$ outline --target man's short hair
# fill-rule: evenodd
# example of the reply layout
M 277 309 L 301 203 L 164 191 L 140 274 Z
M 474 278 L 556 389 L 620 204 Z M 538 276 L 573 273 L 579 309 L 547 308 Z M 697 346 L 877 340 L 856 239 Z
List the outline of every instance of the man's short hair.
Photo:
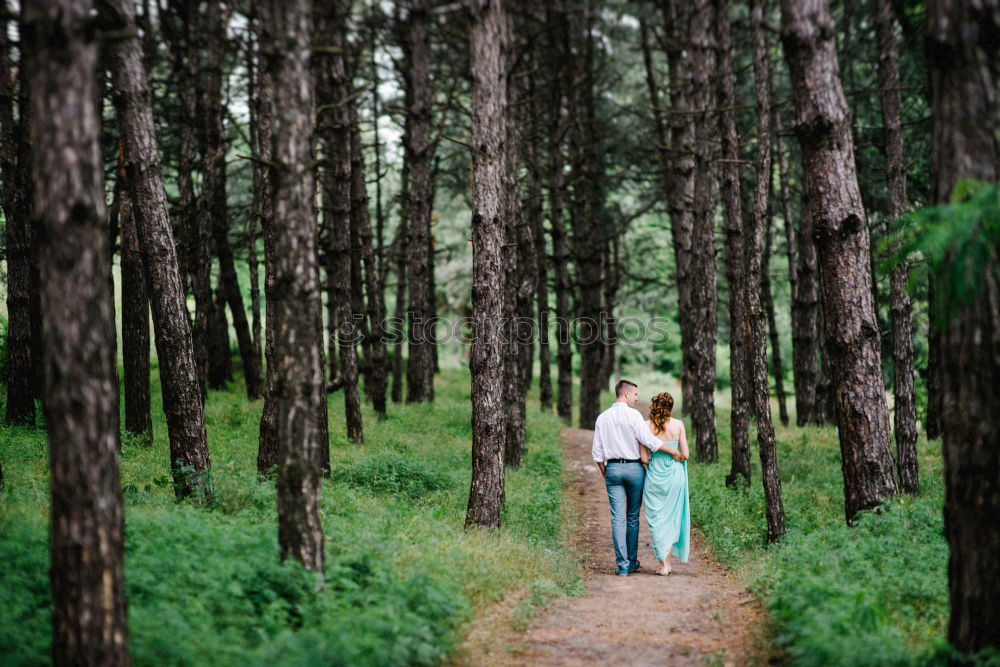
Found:
M 630 381 L 622 379 L 618 381 L 615 387 L 615 392 L 616 398 L 621 398 L 626 390 L 627 387 L 637 388 L 636 384 Z

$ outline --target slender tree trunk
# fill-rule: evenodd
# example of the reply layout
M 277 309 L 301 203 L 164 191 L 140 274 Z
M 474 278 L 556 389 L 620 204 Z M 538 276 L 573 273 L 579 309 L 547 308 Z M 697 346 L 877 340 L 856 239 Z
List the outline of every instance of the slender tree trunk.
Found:
M 274 179 L 271 169 L 267 168 L 260 171 L 259 214 L 264 243 L 265 347 L 266 372 L 263 408 L 260 425 L 257 463 L 258 475 L 263 478 L 272 474 L 278 464 L 278 402 L 274 390 L 274 377 L 277 366 L 275 346 L 275 274 L 277 261 L 275 256 Z M 265 164 L 272 160 L 273 82 L 267 60 L 274 57 L 275 46 L 270 2 L 256 3 L 257 20 L 253 26 L 256 31 L 259 62 L 255 104 L 258 129 L 258 155 Z
M 387 361 L 385 340 L 382 334 L 385 315 L 383 295 L 373 243 L 366 184 L 366 172 L 356 105 L 350 104 L 349 109 L 350 135 L 351 197 L 350 213 L 352 227 L 363 266 L 363 285 L 366 298 L 364 310 L 368 323 L 367 365 L 369 369 L 365 384 L 365 391 L 379 417 L 386 418 Z
M 201 502 L 211 503 L 210 461 L 206 435 L 203 406 L 182 282 L 179 271 L 155 138 L 149 89 L 143 68 L 141 46 L 135 33 L 134 10 L 130 0 L 116 0 L 100 6 L 114 24 L 132 35 L 109 43 L 109 59 L 112 77 L 112 94 L 121 133 L 129 195 L 132 204 L 146 284 L 149 288 L 161 382 L 170 443 L 171 467 L 177 498 L 193 496 Z
M 721 191 L 725 209 L 726 265 L 729 288 L 730 344 L 730 370 L 732 389 L 731 432 L 732 456 L 731 470 L 726 479 L 727 486 L 749 486 L 751 478 L 749 438 L 749 410 L 750 394 L 748 361 L 749 325 L 747 318 L 747 286 L 745 272 L 744 234 L 740 192 L 739 145 L 735 114 L 736 103 L 733 80 L 732 51 L 728 0 L 715 0 L 716 18 L 715 24 L 719 73 L 718 105 L 723 110 L 719 115 L 719 131 L 723 142 L 722 156 L 725 161 L 721 169 Z
M 131 199 L 123 186 L 119 193 L 119 222 L 121 230 L 122 349 L 124 373 L 125 413 L 125 427 L 130 433 L 141 436 L 145 444 L 152 444 L 153 433 L 151 415 L 150 382 L 150 347 L 149 302 L 145 281 L 134 210 Z
M 778 186 L 786 245 L 786 252 L 791 295 L 792 363 L 797 425 L 801 426 L 809 421 L 815 399 L 815 367 L 814 326 L 808 316 L 808 305 L 804 314 L 802 307 L 801 290 L 808 292 L 815 290 L 815 253 L 810 234 L 797 234 L 792 209 L 788 183 L 791 176 L 783 147 L 784 130 L 781 111 L 775 103 L 773 116 L 775 151 L 778 170 Z M 809 274 L 804 282 L 799 280 L 799 266 L 805 259 Z M 806 244 L 805 253 L 801 255 L 798 248 L 800 236 Z M 807 219 L 804 205 L 800 216 L 804 224 Z M 773 76 L 770 96 L 774 99 Z M 804 343 L 807 349 L 801 349 Z
M 339 346 L 339 370 L 332 365 L 336 357 L 331 353 L 331 377 L 338 375 L 344 391 L 345 420 L 348 438 L 357 442 L 363 441 L 363 427 L 358 384 L 358 368 L 356 350 L 358 332 L 353 317 L 351 294 L 352 129 L 350 113 L 346 105 L 341 103 L 351 94 L 344 56 L 345 45 L 341 26 L 345 18 L 341 3 L 330 2 L 322 6 L 317 15 L 316 42 L 327 44 L 330 48 L 317 54 L 316 65 L 318 106 L 321 110 L 317 116 L 319 140 L 326 164 L 321 174 L 321 190 L 323 198 L 325 255 L 330 328 Z
M 694 0 L 689 32 L 692 76 L 692 119 L 695 124 L 695 162 L 693 211 L 690 303 L 692 335 L 689 339 L 686 358 L 690 360 L 693 406 L 690 412 L 696 440 L 696 455 L 699 461 L 715 461 L 718 456 L 714 396 L 716 376 L 717 302 L 714 226 L 715 195 L 714 150 L 714 133 L 710 111 L 713 95 L 710 74 L 713 70 L 714 56 L 710 27 L 713 18 L 712 5 L 709 0 Z
M 324 560 L 323 535 L 319 511 L 320 467 L 318 408 L 324 401 L 317 326 L 320 306 L 316 254 L 315 185 L 313 171 L 314 98 L 310 66 L 313 29 L 310 0 L 272 0 L 269 9 L 273 42 L 268 40 L 267 64 L 273 83 L 272 166 L 274 218 L 283 222 L 272 230 L 275 267 L 272 296 L 274 320 L 274 358 L 279 361 L 273 372 L 273 397 L 277 405 L 278 467 L 278 533 L 282 559 L 293 558 L 310 571 L 322 572 Z
M 407 403 L 433 401 L 433 343 L 428 323 L 432 315 L 431 273 L 433 269 L 433 258 L 430 252 L 432 182 L 431 175 L 434 147 L 431 137 L 431 105 L 429 7 L 427 0 L 414 0 L 409 4 L 406 25 L 405 52 L 409 66 L 408 79 L 410 85 L 408 134 L 404 139 L 409 175 L 407 211 L 410 217 L 408 247 L 409 263 L 408 270 L 409 292 L 408 323 L 409 358 L 407 366 Z
M 557 413 L 568 425 L 572 419 L 573 388 L 572 383 L 572 350 L 570 334 L 570 302 L 571 286 L 568 267 L 569 255 L 564 217 L 565 178 L 562 139 L 564 129 L 563 115 L 565 106 L 562 85 L 566 68 L 564 63 L 569 57 L 567 20 L 564 13 L 547 9 L 548 23 L 555 23 L 550 39 L 552 56 L 549 60 L 551 71 L 549 84 L 548 105 L 549 122 L 547 179 L 555 287 L 557 354 Z
M 882 381 L 879 336 L 872 297 L 868 230 L 857 184 L 847 106 L 841 88 L 833 36 L 835 27 L 825 0 L 804 3 L 782 0 L 782 40 L 792 79 L 797 120 L 796 129 L 803 152 L 805 183 L 821 269 L 826 347 L 831 356 L 845 487 L 845 515 L 852 522 L 858 511 L 877 508 L 897 492 L 889 435 L 888 413 Z
M 786 393 L 784 387 L 784 372 L 779 332 L 777 328 L 770 276 L 770 262 L 772 242 L 772 230 L 773 216 L 769 213 L 767 217 L 761 271 L 761 298 L 766 317 L 772 357 L 772 370 L 775 382 L 775 392 L 779 408 L 779 417 L 783 426 L 788 426 L 789 418 L 787 410 Z
M 540 160 L 542 153 L 539 149 L 541 121 L 538 117 L 543 107 L 535 101 L 540 94 L 540 76 L 537 72 L 529 75 L 527 97 L 530 101 L 527 112 L 530 120 L 530 132 L 523 143 L 523 152 L 527 169 L 527 194 L 525 204 L 526 220 L 531 232 L 533 259 L 535 270 L 534 294 L 537 317 L 537 328 L 539 368 L 539 397 L 541 409 L 547 412 L 552 411 L 551 354 L 549 335 L 548 259 L 546 248 L 544 221 L 543 169 Z M 527 370 L 530 377 L 533 356 L 529 353 L 527 357 Z M 538 64 L 533 61 L 532 66 L 537 68 Z
M 594 62 L 593 9 L 588 6 L 581 17 L 571 19 L 574 23 L 570 30 L 578 37 L 576 52 L 573 58 L 574 66 L 572 92 L 575 98 L 571 108 L 573 125 L 571 135 L 574 185 L 572 215 L 573 253 L 579 292 L 577 303 L 577 346 L 581 356 L 580 373 L 579 428 L 593 429 L 599 410 L 605 341 L 602 285 L 604 273 L 604 256 L 607 240 L 600 209 L 603 201 L 600 168 L 597 155 Z
M 754 64 L 757 131 L 756 184 L 752 213 L 747 231 L 746 258 L 746 295 L 749 330 L 748 362 L 751 374 L 750 388 L 757 428 L 757 442 L 761 463 L 767 525 L 767 543 L 777 542 L 786 532 L 775 439 L 770 409 L 766 346 L 766 320 L 761 301 L 761 276 L 763 269 L 764 245 L 771 171 L 770 88 L 769 48 L 763 11 L 765 0 L 752 0 L 750 18 L 754 47 Z
M 916 445 L 917 437 L 914 374 L 914 356 L 912 336 L 912 310 L 908 292 L 909 268 L 905 263 L 893 268 L 890 278 L 890 300 L 893 330 L 894 402 L 894 424 L 897 453 L 897 465 L 901 488 L 905 493 L 919 494 L 919 482 Z M 877 8 L 877 25 L 879 45 L 879 81 L 883 119 L 885 129 L 889 203 L 888 217 L 891 221 L 899 218 L 906 213 L 906 171 L 904 159 L 899 86 L 899 55 L 896 43 L 892 4 L 890 0 L 879 0 Z
M 39 375 L 40 342 L 36 329 L 38 298 L 37 268 L 34 256 L 31 223 L 32 189 L 29 132 L 29 88 L 23 84 L 27 72 L 23 56 L 18 76 L 21 80 L 18 103 L 20 110 L 18 122 L 14 121 L 14 76 L 9 67 L 9 51 L 6 20 L 0 21 L 0 129 L 0 176 L 3 180 L 2 203 L 5 222 L 5 255 L 7 274 L 7 332 L 6 423 L 35 425 L 35 400 L 42 384 Z M 0 8 L 5 15 L 8 10 L 5 1 Z
M 96 107 L 97 32 L 92 29 L 91 3 L 86 0 L 31 0 L 23 8 L 22 51 L 29 59 L 32 171 L 37 189 L 33 215 L 43 231 L 39 244 L 43 319 L 42 334 L 46 379 L 43 403 L 48 433 L 51 474 L 51 528 L 52 660 L 54 664 L 130 665 L 123 576 L 124 524 L 118 462 L 120 447 L 114 333 L 114 305 L 105 280 L 109 260 L 99 119 Z
M 252 162 L 252 177 L 253 191 L 250 216 L 247 227 L 247 255 L 250 289 L 251 311 L 252 353 L 259 366 L 262 357 L 259 267 L 257 245 L 261 211 L 263 205 L 261 192 L 263 167 L 259 162 Z M 253 25 L 257 20 L 255 6 L 250 12 L 250 35 L 247 39 L 247 68 L 250 129 L 250 147 L 253 152 L 259 154 L 260 150 L 260 137 L 256 104 L 259 64 L 252 37 L 258 29 Z M 261 383 L 259 397 L 263 396 L 264 388 L 263 369 L 259 369 L 261 374 Z
M 959 651 L 970 654 L 985 648 L 1000 649 L 1000 530 L 995 519 L 1000 513 L 1000 414 L 995 409 L 995 394 L 1000 378 L 1000 282 L 998 268 L 998 245 L 994 242 L 991 254 L 979 268 L 966 268 L 963 273 L 978 287 L 969 302 L 950 303 L 946 291 L 940 288 L 931 327 L 941 325 L 940 370 L 945 488 L 945 532 L 950 548 L 948 575 L 950 599 L 949 643 Z M 932 187 L 935 202 L 949 202 L 955 184 L 964 177 L 993 182 L 1000 180 L 1000 139 L 996 133 L 1000 123 L 1000 41 L 1000 4 L 995 0 L 978 3 L 962 0 L 936 0 L 928 4 L 927 58 L 930 74 L 933 121 Z M 936 284 L 943 287 L 959 270 L 953 262 L 970 260 L 952 256 L 935 273 Z
M 927 413 L 925 419 L 925 432 L 928 440 L 939 439 L 942 435 L 942 414 L 943 410 L 942 395 L 941 362 L 941 344 L 942 336 L 939 326 L 928 326 L 928 335 L 927 392 L 928 396 Z M 928 278 L 928 313 L 932 314 L 938 311 L 938 289 L 935 283 L 935 277 L 931 274 Z
M 392 364 L 392 386 L 391 399 L 395 404 L 403 401 L 403 381 L 404 375 L 403 352 L 406 344 L 405 325 L 406 316 L 405 312 L 406 294 L 408 243 L 409 232 L 408 227 L 409 216 L 407 212 L 409 172 L 405 162 L 401 176 L 400 216 L 396 234 L 395 249 L 396 275 L 395 305 L 393 319 L 396 331 Z
M 504 275 L 503 248 L 510 178 L 506 153 L 507 127 L 506 49 L 508 44 L 507 12 L 503 0 L 469 0 L 472 22 L 470 43 L 472 86 L 472 142 L 476 149 L 472 154 L 473 215 L 472 224 L 473 258 L 473 339 L 470 363 L 472 375 L 472 476 L 465 526 L 499 527 L 504 503 L 504 449 L 505 445 L 504 372 L 501 332 L 497 324 L 502 316 Z

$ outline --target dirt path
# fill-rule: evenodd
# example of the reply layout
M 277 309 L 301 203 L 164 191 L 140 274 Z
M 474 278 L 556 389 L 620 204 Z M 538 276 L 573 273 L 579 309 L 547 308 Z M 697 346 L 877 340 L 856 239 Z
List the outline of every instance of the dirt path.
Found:
M 527 634 L 515 660 L 529 665 L 691 665 L 712 664 L 741 665 L 766 660 L 759 648 L 764 612 L 755 596 L 744 590 L 735 577 L 709 555 L 700 535 L 695 532 L 689 563 L 673 562 L 673 573 L 665 578 L 654 573 L 657 566 L 644 516 L 641 520 L 639 559 L 642 565 L 638 572 L 626 578 L 615 575 L 607 494 L 599 472 L 591 458 L 592 431 L 569 428 L 562 430 L 564 459 L 570 483 L 569 494 L 581 519 L 574 540 L 584 559 L 586 596 L 563 600 L 543 614 Z

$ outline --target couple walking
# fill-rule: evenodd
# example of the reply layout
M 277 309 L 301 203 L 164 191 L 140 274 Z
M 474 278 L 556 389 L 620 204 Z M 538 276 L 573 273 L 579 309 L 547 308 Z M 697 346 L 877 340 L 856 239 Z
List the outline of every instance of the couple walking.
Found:
M 680 562 L 687 562 L 690 542 L 690 518 L 686 462 L 689 452 L 683 423 L 671 416 L 674 401 L 669 393 L 660 393 L 653 397 L 648 420 L 644 421 L 639 411 L 632 407 L 638 397 L 637 384 L 622 379 L 615 387 L 616 402 L 597 417 L 595 427 L 592 454 L 604 478 L 610 502 L 612 535 L 618 575 L 626 576 L 638 570 L 641 564 L 637 560 L 640 504 L 644 504 L 655 554 L 660 563 L 655 573 L 666 576 L 671 570 L 669 560 L 671 548 Z

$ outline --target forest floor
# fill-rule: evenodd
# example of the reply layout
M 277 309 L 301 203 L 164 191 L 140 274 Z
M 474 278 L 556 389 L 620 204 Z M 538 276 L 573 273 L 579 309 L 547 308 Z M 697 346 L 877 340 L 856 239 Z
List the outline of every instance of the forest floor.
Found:
M 558 598 L 525 628 L 522 635 L 505 637 L 506 651 L 490 651 L 488 660 L 482 651 L 473 651 L 477 664 L 590 665 L 620 664 L 639 665 L 692 665 L 713 664 L 736 665 L 767 662 L 766 614 L 758 598 L 741 585 L 735 576 L 712 556 L 700 534 L 695 530 L 689 563 L 673 562 L 673 571 L 667 578 L 654 574 L 657 567 L 645 518 L 641 519 L 639 560 L 642 568 L 627 578 L 615 575 L 607 494 L 599 472 L 591 458 L 592 431 L 565 427 L 561 433 L 569 526 L 568 540 L 583 564 L 585 592 L 582 596 Z M 484 641 L 481 635 L 499 624 L 482 622 L 483 629 L 473 628 L 465 645 Z

